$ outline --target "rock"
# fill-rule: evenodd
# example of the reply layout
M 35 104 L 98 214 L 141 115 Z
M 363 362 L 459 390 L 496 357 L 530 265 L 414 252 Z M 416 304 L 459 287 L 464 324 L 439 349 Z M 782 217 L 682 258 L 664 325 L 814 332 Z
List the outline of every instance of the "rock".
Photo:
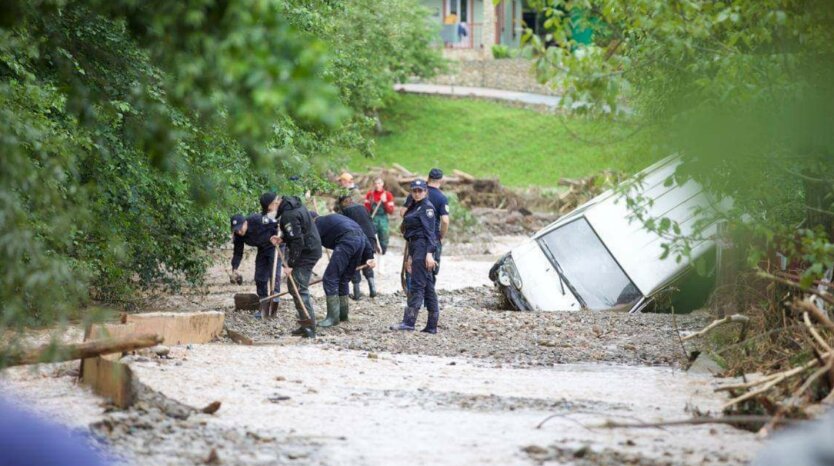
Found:
M 213 414 L 219 410 L 221 406 L 221 402 L 219 401 L 214 401 L 208 405 L 200 410 L 202 413 L 207 414 Z
M 536 456 L 543 456 L 548 454 L 548 450 L 545 448 L 538 445 L 533 444 L 522 448 L 522 450 L 529 455 Z
M 205 464 L 213 465 L 220 464 L 220 459 L 218 454 L 215 448 L 212 448 L 209 454 L 209 455 L 205 461 Z
M 703 351 L 690 366 L 687 370 L 687 372 L 698 374 L 704 374 L 717 375 L 725 370 L 713 359 L 705 353 Z
M 367 357 L 369 358 L 367 359 L 378 359 L 378 355 L 375 353 L 368 353 Z
M 162 345 L 158 345 L 151 348 L 150 349 L 151 352 L 157 356 L 161 357 L 166 356 L 170 353 L 170 349 L 168 346 Z

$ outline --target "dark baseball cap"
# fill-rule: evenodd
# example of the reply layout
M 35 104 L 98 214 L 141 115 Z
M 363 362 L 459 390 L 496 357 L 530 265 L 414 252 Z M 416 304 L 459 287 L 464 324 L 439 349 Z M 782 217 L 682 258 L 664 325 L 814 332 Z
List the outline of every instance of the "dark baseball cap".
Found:
M 438 180 L 443 178 L 443 171 L 438 168 L 432 168 L 429 173 L 428 177 L 429 179 Z
M 416 179 L 418 180 L 415 180 L 410 183 L 410 187 L 412 190 L 415 189 L 419 189 L 426 190 L 427 185 L 425 181 L 420 179 Z
M 277 198 L 277 194 L 273 192 L 265 192 L 260 197 L 260 205 L 265 213 L 268 209 L 269 205 Z
M 230 222 L 231 229 L 235 232 L 240 230 L 246 220 L 244 216 L 240 214 L 236 214 L 231 217 Z

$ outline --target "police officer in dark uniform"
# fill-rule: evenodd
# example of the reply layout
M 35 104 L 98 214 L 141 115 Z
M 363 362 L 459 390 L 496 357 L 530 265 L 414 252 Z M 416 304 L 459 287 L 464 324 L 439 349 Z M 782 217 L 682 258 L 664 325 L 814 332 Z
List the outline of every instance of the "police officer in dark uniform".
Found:
M 311 320 L 310 326 L 301 326 L 292 332 L 292 335 L 308 338 L 315 337 L 316 316 L 309 292 L 309 284 L 314 266 L 322 256 L 321 241 L 317 229 L 314 225 L 312 216 L 297 196 L 283 196 L 279 202 L 277 213 L 279 217 L 279 224 L 283 239 L 273 237 L 273 243 L 277 244 L 282 241 L 286 244 L 286 252 L 284 273 L 292 277 L 297 289 L 298 297 L 295 292 L 291 293 L 299 316 L 299 320 L 303 320 L 305 307 Z
M 375 266 L 373 248 L 359 225 L 348 217 L 338 214 L 315 217 L 315 224 L 320 236 L 322 246 L 333 250 L 323 277 L 323 284 L 326 296 L 327 310 L 327 316 L 325 320 L 319 323 L 319 327 L 325 328 L 336 325 L 341 321 L 347 321 L 349 316 L 349 284 L 357 267 L 365 263 L 370 269 Z
M 437 215 L 435 207 L 427 197 L 427 184 L 422 180 L 416 180 L 411 183 L 411 191 L 412 201 L 403 218 L 403 227 L 404 237 L 408 243 L 409 258 L 411 265 L 411 278 L 410 291 L 402 322 L 393 326 L 389 329 L 413 331 L 420 308 L 425 304 L 428 311 L 428 317 L 426 326 L 422 331 L 427 333 L 436 334 L 439 315 L 439 307 L 432 272 L 437 265 L 433 256 L 437 247 L 437 236 L 435 219 Z
M 429 173 L 427 184 L 428 189 L 427 194 L 428 199 L 435 208 L 435 220 L 437 239 L 437 248 L 434 254 L 434 259 L 437 264 L 433 272 L 433 278 L 435 281 L 440 268 L 442 249 L 442 240 L 446 235 L 450 221 L 449 216 L 448 198 L 444 195 L 440 188 L 443 181 L 443 172 L 438 168 L 432 168 Z M 413 201 L 412 197 L 409 193 L 404 204 L 406 211 Z
M 257 247 L 257 253 L 255 263 L 255 279 L 257 294 L 261 299 L 268 296 L 274 291 L 269 289 L 270 277 L 272 273 L 275 247 L 271 241 L 272 237 L 277 235 L 278 225 L 276 219 L 278 204 L 276 194 L 269 192 L 262 195 L 260 199 L 262 210 L 261 214 L 253 214 L 245 218 L 241 214 L 234 215 L 231 219 L 234 249 L 231 265 L 235 276 L 239 276 L 237 270 L 243 257 L 244 245 Z M 260 303 L 259 315 L 265 316 L 274 315 L 278 307 L 278 297 L 269 302 Z M 281 261 L 279 259 L 274 279 L 275 287 L 274 292 L 278 292 L 280 288 Z
M 377 247 L 376 230 L 367 211 L 363 205 L 355 202 L 354 196 L 350 195 L 340 196 L 337 202 L 337 212 L 353 220 L 359 225 L 372 246 L 377 254 L 381 252 Z M 361 299 L 361 284 L 362 274 L 367 279 L 369 288 L 369 294 L 371 298 L 375 298 L 377 294 L 375 284 L 374 271 L 370 268 L 366 268 L 361 271 L 356 271 L 352 279 L 353 287 L 353 293 L 351 296 L 355 301 Z

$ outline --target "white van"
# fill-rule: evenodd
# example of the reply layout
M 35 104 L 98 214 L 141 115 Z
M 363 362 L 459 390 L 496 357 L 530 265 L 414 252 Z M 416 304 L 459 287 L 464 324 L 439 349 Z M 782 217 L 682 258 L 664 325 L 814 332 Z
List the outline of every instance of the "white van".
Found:
M 691 255 L 679 261 L 672 255 L 661 260 L 665 239 L 646 229 L 627 207 L 625 199 L 618 192 L 606 191 L 538 232 L 529 240 L 502 257 L 491 269 L 490 277 L 514 308 L 521 310 L 551 311 L 596 310 L 612 309 L 639 312 L 649 307 L 656 308 L 657 298 L 672 290 L 680 290 L 676 297 L 686 296 L 688 307 L 695 308 L 705 300 L 712 285 L 711 280 L 694 273 L 692 262 L 699 258 L 714 259 L 714 243 L 715 223 L 700 232 L 699 237 L 707 238 L 693 245 Z M 715 205 L 699 184 L 691 180 L 682 185 L 665 183 L 680 163 L 680 158 L 671 156 L 645 169 L 637 178 L 640 182 L 630 192 L 652 201 L 643 205 L 648 218 L 667 218 L 678 223 L 684 235 L 691 233 L 699 215 Z M 701 299 L 699 303 L 692 303 L 693 296 Z M 685 310 L 676 304 L 676 312 Z

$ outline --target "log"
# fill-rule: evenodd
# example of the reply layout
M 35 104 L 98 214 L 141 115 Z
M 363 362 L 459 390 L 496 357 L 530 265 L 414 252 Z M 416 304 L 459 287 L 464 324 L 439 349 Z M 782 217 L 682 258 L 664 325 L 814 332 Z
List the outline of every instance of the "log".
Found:
M 401 165 L 397 163 L 392 163 L 392 167 L 397 170 L 403 174 L 407 176 L 415 176 L 414 173 L 410 171 Z
M 476 178 L 472 175 L 457 169 L 453 169 L 453 173 L 464 181 L 469 182 L 474 182 Z
M 161 343 L 163 338 L 155 334 L 146 333 L 129 335 L 124 337 L 95 340 L 76 344 L 54 346 L 50 344 L 44 345 L 38 348 L 26 350 L 9 355 L 4 362 L 8 366 L 26 365 L 47 362 L 58 362 L 90 358 L 105 354 L 120 353 L 137 349 L 151 347 Z

